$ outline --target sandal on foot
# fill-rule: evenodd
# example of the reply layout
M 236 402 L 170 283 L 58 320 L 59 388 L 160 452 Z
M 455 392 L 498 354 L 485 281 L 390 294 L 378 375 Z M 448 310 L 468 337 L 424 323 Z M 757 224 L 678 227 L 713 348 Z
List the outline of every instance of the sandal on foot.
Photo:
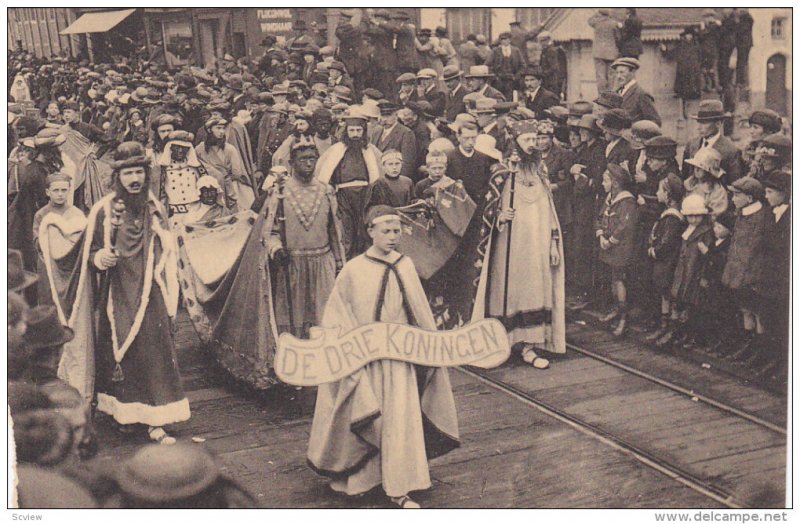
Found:
M 414 501 L 407 495 L 405 495 L 398 497 L 388 497 L 393 504 L 402 509 L 421 509 L 421 507 L 418 503 Z
M 148 435 L 151 440 L 160 444 L 167 445 L 172 445 L 177 442 L 175 438 L 169 435 L 165 432 L 163 428 L 160 427 L 156 428 L 148 428 Z
M 527 348 L 523 350 L 522 357 L 523 361 L 531 365 L 537 369 L 545 369 L 549 368 L 549 360 L 538 356 L 533 349 Z
M 136 425 L 137 424 L 118 424 L 117 429 L 120 433 L 125 434 L 132 434 L 136 432 L 138 431 L 136 430 L 141 428 Z

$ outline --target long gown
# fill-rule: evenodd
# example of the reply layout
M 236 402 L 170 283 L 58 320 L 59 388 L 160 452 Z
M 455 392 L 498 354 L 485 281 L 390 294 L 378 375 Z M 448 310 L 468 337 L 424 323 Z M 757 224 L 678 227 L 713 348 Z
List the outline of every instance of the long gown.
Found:
M 332 478 L 331 489 L 351 495 L 362 494 L 381 484 L 387 496 L 401 496 L 413 491 L 429 488 L 431 484 L 427 460 L 446 453 L 459 445 L 458 428 L 454 401 L 447 370 L 442 368 L 423 368 L 404 362 L 386 359 L 372 362 L 342 380 L 319 386 L 310 436 L 308 456 L 310 465 L 318 472 Z M 435 331 L 434 320 L 411 258 L 392 253 L 388 260 L 373 257 L 367 252 L 348 262 L 338 277 L 325 308 L 322 324 L 327 327 L 339 326 L 343 332 L 374 321 L 411 324 Z
M 505 325 L 511 344 L 525 342 L 555 353 L 566 353 L 565 330 L 564 265 L 563 242 L 559 240 L 560 263 L 555 267 L 550 265 L 551 239 L 554 230 L 560 235 L 560 229 L 551 193 L 544 183 L 547 174 L 519 172 L 515 184 L 515 217 L 510 228 L 508 223 L 498 226 L 496 220 L 483 265 L 472 319 L 497 318 Z M 506 253 L 511 230 L 511 254 L 509 268 L 507 309 L 504 313 Z M 502 190 L 502 208 L 510 208 L 510 184 L 507 179 Z
M 189 404 L 181 385 L 170 320 L 176 314 L 178 293 L 175 241 L 168 229 L 164 210 L 151 194 L 146 211 L 137 217 L 126 211 L 116 237 L 116 249 L 120 257 L 115 267 L 102 273 L 98 304 L 99 324 L 97 331 L 96 370 L 97 410 L 112 415 L 119 424 L 138 423 L 157 426 L 188 420 L 190 416 Z M 84 249 L 82 280 L 85 286 L 90 263 L 94 269 L 94 258 L 98 250 L 110 244 L 110 203 L 113 193 L 103 198 L 93 209 L 88 221 L 87 240 L 90 244 Z
M 77 390 L 87 402 L 91 402 L 94 391 L 94 335 L 91 322 L 92 308 L 91 285 L 83 286 L 77 308 L 68 309 L 67 301 L 73 279 L 73 269 L 80 255 L 81 240 L 85 231 L 87 222 L 86 218 L 78 208 L 73 206 L 66 207 L 63 211 L 55 211 L 48 205 L 36 214 L 34 222 L 34 241 L 40 248 L 38 292 L 39 304 L 54 304 L 61 323 L 73 329 L 75 337 L 64 346 L 57 373 L 58 377 Z

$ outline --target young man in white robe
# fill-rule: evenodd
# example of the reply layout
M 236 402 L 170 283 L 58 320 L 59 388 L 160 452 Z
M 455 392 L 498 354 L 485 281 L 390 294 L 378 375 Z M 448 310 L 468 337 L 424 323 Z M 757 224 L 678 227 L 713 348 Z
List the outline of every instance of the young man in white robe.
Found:
M 39 256 L 38 271 L 38 304 L 43 305 L 53 304 L 61 324 L 74 330 L 74 338 L 64 345 L 58 368 L 58 377 L 77 390 L 86 402 L 91 402 L 93 396 L 94 378 L 94 338 L 90 320 L 92 311 L 90 286 L 85 286 L 79 308 L 71 309 L 67 307 L 69 287 L 74 267 L 80 254 L 81 240 L 87 226 L 87 220 L 81 209 L 68 203 L 72 178 L 68 174 L 58 173 L 47 176 L 46 194 L 50 202 L 34 214 L 33 227 L 33 240 Z
M 536 147 L 536 139 L 541 127 L 552 123 L 528 120 L 515 123 L 511 130 L 515 136 L 516 157 L 504 164 L 515 169 L 495 173 L 491 179 L 490 198 L 484 211 L 484 223 L 492 225 L 483 263 L 472 319 L 495 318 L 500 320 L 508 332 L 510 342 L 521 349 L 523 360 L 537 369 L 549 368 L 549 360 L 538 355 L 542 350 L 557 354 L 566 353 L 565 332 L 564 260 L 561 232 L 549 184 L 547 169 Z
M 321 385 L 318 390 L 315 412 L 310 434 L 308 461 L 315 471 L 332 478 L 331 489 L 349 495 L 360 495 L 380 486 L 393 504 L 401 508 L 420 508 L 409 496 L 410 492 L 427 489 L 431 486 L 428 459 L 442 455 L 460 445 L 454 399 L 446 369 L 419 367 L 406 362 L 384 359 L 371 362 L 340 381 Z M 412 260 L 395 251 L 401 232 L 400 218 L 394 208 L 379 204 L 368 211 L 366 219 L 372 246 L 346 264 L 337 278 L 323 315 L 323 327 L 340 327 L 342 333 L 375 321 L 415 325 L 430 330 L 436 329 L 433 317 Z

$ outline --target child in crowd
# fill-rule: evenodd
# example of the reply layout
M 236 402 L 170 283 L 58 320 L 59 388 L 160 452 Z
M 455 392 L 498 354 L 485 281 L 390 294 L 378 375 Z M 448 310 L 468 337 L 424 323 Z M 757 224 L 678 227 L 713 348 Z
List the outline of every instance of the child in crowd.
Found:
M 629 172 L 623 167 L 616 164 L 609 164 L 603 175 L 602 185 L 607 194 L 595 228 L 600 247 L 599 260 L 611 268 L 612 292 L 617 303 L 616 308 L 602 318 L 603 323 L 619 318 L 618 322 L 613 331 L 615 336 L 622 336 L 625 331 L 627 319 L 627 283 L 629 266 L 634 262 L 635 231 L 638 220 L 638 208 L 635 198 L 630 191 L 633 181 Z
M 403 158 L 401 153 L 394 149 L 388 149 L 381 157 L 383 172 L 380 183 L 388 189 L 388 197 L 390 201 L 385 203 L 393 207 L 404 207 L 410 203 L 413 186 L 411 179 L 400 174 L 403 167 Z
M 711 217 L 716 217 L 723 213 L 728 207 L 728 193 L 720 181 L 725 172 L 720 168 L 721 156 L 717 150 L 712 148 L 700 148 L 693 158 L 685 161 L 693 167 L 693 175 L 685 180 L 684 184 L 687 194 L 697 194 L 703 197 L 706 206 L 710 211 Z
M 741 312 L 743 320 L 743 332 L 739 338 L 741 344 L 731 356 L 735 359 L 755 356 L 763 343 L 764 326 L 759 315 L 756 295 L 754 289 L 765 269 L 764 242 L 768 222 L 773 216 L 762 202 L 765 196 L 763 185 L 752 177 L 744 177 L 734 182 L 730 188 L 733 202 L 738 214 L 724 271 L 722 277 L 722 282 L 732 293 Z
M 672 302 L 671 328 L 655 343 L 659 347 L 665 347 L 671 343 L 678 347 L 687 341 L 692 340 L 699 328 L 700 280 L 703 276 L 709 251 L 714 238 L 708 209 L 700 195 L 687 195 L 681 206 L 681 212 L 689 225 L 681 235 L 682 241 L 673 279 L 671 292 Z
M 768 337 L 768 347 L 764 354 L 763 362 L 759 363 L 756 372 L 762 375 L 773 373 L 782 379 L 785 375 L 788 363 L 789 303 L 791 287 L 791 172 L 787 167 L 782 170 L 773 171 L 764 179 L 765 197 L 770 206 L 764 244 L 764 258 L 770 270 L 763 272 L 756 289 L 761 304 L 766 333 Z
M 445 176 L 447 165 L 447 155 L 443 151 L 433 150 L 426 157 L 426 166 L 427 177 L 417 182 L 414 187 L 413 196 L 415 200 L 424 199 L 435 196 L 435 187 L 446 186 L 453 180 Z
M 702 297 L 701 305 L 702 315 L 702 320 L 707 336 L 706 351 L 719 356 L 721 349 L 730 347 L 736 335 L 731 332 L 730 327 L 736 324 L 737 310 L 727 289 L 722 284 L 722 275 L 727 259 L 731 236 L 737 216 L 730 209 L 714 220 L 713 229 L 715 239 L 709 249 L 704 276 L 700 281 Z
M 651 288 L 660 298 L 660 326 L 644 338 L 649 341 L 655 341 L 665 334 L 669 328 L 670 308 L 670 293 L 676 266 L 680 252 L 681 236 L 684 224 L 684 218 L 679 209 L 684 193 L 683 183 L 677 175 L 671 173 L 660 181 L 656 193 L 657 201 L 666 207 L 654 225 L 649 238 L 648 256 L 652 261 Z

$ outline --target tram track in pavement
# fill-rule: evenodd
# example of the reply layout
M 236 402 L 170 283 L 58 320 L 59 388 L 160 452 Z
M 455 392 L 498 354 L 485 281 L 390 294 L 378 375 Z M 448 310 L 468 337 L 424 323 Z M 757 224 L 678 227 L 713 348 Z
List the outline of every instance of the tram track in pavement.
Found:
M 646 466 L 668 476 L 673 480 L 731 509 L 741 509 L 747 506 L 736 500 L 733 494 L 699 478 L 690 472 L 663 459 L 658 457 L 644 449 L 592 424 L 570 414 L 565 411 L 538 399 L 520 389 L 493 378 L 484 373 L 461 367 L 460 371 L 493 388 L 505 393 L 553 418 L 554 418 L 626 455 L 630 456 Z
M 610 447 L 631 457 L 650 468 L 728 508 L 737 509 L 752 506 L 744 495 L 714 475 L 705 474 L 692 464 L 683 463 L 639 436 L 607 427 L 603 420 L 595 420 L 577 413 L 561 403 L 546 399 L 523 385 L 515 384 L 491 371 L 462 366 L 459 371 L 565 424 L 582 433 L 592 437 Z M 785 428 L 734 405 L 697 392 L 667 379 L 574 344 L 567 343 L 568 351 L 614 369 L 633 379 L 647 382 L 652 388 L 665 390 L 691 402 L 693 406 L 703 405 L 722 414 L 721 419 L 729 418 L 760 429 L 785 439 L 787 432 Z M 557 361 L 553 365 L 557 370 L 562 361 Z M 754 447 L 758 446 L 758 439 L 754 437 Z M 704 421 L 700 420 L 697 424 L 701 426 Z
M 683 386 L 641 370 L 573 344 L 567 343 L 567 348 L 580 354 L 598 361 L 603 362 L 626 372 L 662 386 L 697 401 L 714 407 L 720 410 L 749 421 L 781 435 L 787 435 L 787 430 L 780 426 L 739 408 L 689 389 Z

